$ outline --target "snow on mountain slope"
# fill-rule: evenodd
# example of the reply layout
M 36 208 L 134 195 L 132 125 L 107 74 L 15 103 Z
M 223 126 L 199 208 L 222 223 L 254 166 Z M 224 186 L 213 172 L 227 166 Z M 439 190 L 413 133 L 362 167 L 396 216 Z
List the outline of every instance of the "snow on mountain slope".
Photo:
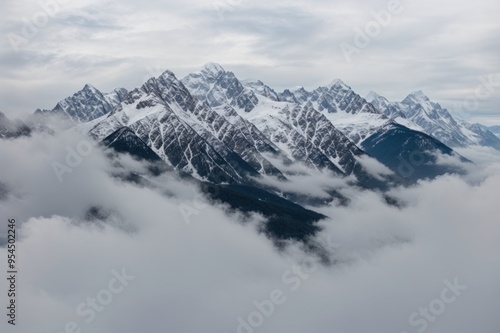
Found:
M 368 153 L 387 166 L 397 174 L 406 179 L 413 181 L 426 178 L 433 178 L 448 173 L 460 173 L 463 169 L 459 167 L 460 162 L 465 163 L 469 162 L 443 143 L 422 132 L 418 132 L 391 121 L 382 127 L 363 142 L 361 146 Z M 455 158 L 456 162 L 451 165 L 441 164 L 437 155 L 443 155 Z
M 279 96 L 293 105 L 301 105 L 322 110 L 321 114 L 337 129 L 347 136 L 350 140 L 362 148 L 366 148 L 368 152 L 380 162 L 390 167 L 395 172 L 399 171 L 393 166 L 401 163 L 400 158 L 411 158 L 417 149 L 429 158 L 427 169 L 417 173 L 409 180 L 416 180 L 420 177 L 431 177 L 457 170 L 438 165 L 433 158 L 436 149 L 451 154 L 455 154 L 452 149 L 425 134 L 425 129 L 410 120 L 399 108 L 392 106 L 388 100 L 374 93 L 369 94 L 367 100 L 363 99 L 340 80 L 336 80 L 327 87 L 319 88 L 313 93 L 309 93 L 302 87 L 298 87 L 292 90 L 287 90 Z M 384 149 L 390 149 L 392 155 L 388 156 L 384 153 Z M 353 104 L 357 107 L 357 111 L 352 109 Z M 378 139 L 383 145 L 377 144 Z M 306 121 L 311 123 L 311 118 Z M 373 106 L 372 101 L 377 107 Z
M 492 147 L 496 149 L 500 150 L 500 139 L 494 133 L 478 124 L 471 124 L 460 119 L 457 119 L 457 121 L 461 127 L 464 134 L 476 145 Z
M 477 123 L 473 125 L 476 125 L 482 128 L 483 129 L 488 131 L 496 135 L 496 136 L 500 136 L 500 126 L 496 125 L 488 126 L 481 124 Z
M 194 98 L 172 72 L 167 71 L 158 78 L 152 78 L 142 88 L 131 91 L 123 103 L 116 107 L 113 112 L 83 126 L 97 139 L 102 139 L 123 126 L 128 126 L 160 156 L 176 169 L 193 174 L 200 179 L 205 179 L 215 182 L 223 182 L 227 179 L 243 181 L 249 176 L 270 175 L 284 178 L 280 170 L 264 157 L 260 152 L 278 153 L 268 140 L 247 124 L 236 121 L 234 125 L 204 103 Z
M 97 140 L 101 140 L 123 128 L 128 128 L 151 149 L 171 166 L 180 171 L 192 174 L 196 178 L 216 183 L 249 183 L 253 177 L 268 175 L 286 180 L 286 174 L 274 165 L 287 165 L 292 162 L 304 163 L 315 169 L 328 169 L 340 176 L 355 176 L 361 184 L 373 188 L 383 188 L 383 181 L 370 175 L 360 161 L 369 157 L 359 146 L 376 132 L 379 137 L 383 137 L 382 131 L 392 129 L 391 124 L 398 124 L 405 127 L 408 140 L 423 128 L 413 122 L 408 116 L 412 111 L 417 118 L 422 113 L 427 115 L 434 111 L 435 105 L 421 105 L 426 102 L 424 94 L 416 94 L 402 103 L 394 105 L 382 97 L 372 93 L 369 97 L 371 103 L 357 94 L 340 80 L 336 80 L 329 85 L 310 92 L 301 87 L 278 94 L 271 88 L 258 80 L 239 81 L 233 73 L 225 71 L 219 64 L 207 64 L 199 71 L 188 75 L 180 82 L 171 71 L 167 71 L 157 78 L 152 78 L 141 87 L 128 92 L 124 89 L 118 89 L 108 94 L 102 94 L 96 89 L 88 85 L 81 91 L 59 103 L 57 107 L 47 113 L 65 114 L 76 123 L 80 131 L 87 132 Z M 456 122 L 459 127 L 471 137 L 482 128 Z M 446 117 L 448 112 L 439 111 L 440 117 Z M 383 141 L 390 145 L 389 134 Z
M 321 87 L 317 89 L 312 93 L 307 92 L 303 87 L 298 87 L 293 90 L 287 90 L 279 96 L 289 102 L 314 108 L 320 111 L 327 111 L 322 113 L 331 123 L 357 145 L 361 144 L 363 140 L 391 121 L 391 119 L 404 126 L 417 130 L 423 130 L 417 125 L 412 123 L 401 116 L 396 114 L 394 118 L 380 112 L 368 101 L 362 98 L 357 94 L 348 86 L 339 80 L 335 80 L 333 83 L 326 87 Z
M 375 108 L 375 109 L 389 118 L 393 118 L 400 117 L 404 118 L 405 116 L 397 105 L 394 105 L 388 100 L 384 97 L 372 91 L 367 95 L 366 100 L 372 104 Z
M 112 107 L 115 107 L 124 101 L 128 93 L 128 91 L 124 88 L 118 88 L 109 93 L 104 94 L 105 98 Z
M 364 139 L 372 134 L 390 121 L 389 117 L 380 112 L 368 101 L 364 99 L 353 91 L 350 87 L 340 80 L 336 80 L 326 87 L 320 87 L 310 93 L 301 86 L 291 90 L 286 90 L 279 95 L 280 99 L 286 101 L 308 107 L 312 107 L 319 111 L 352 141 L 356 144 L 360 144 Z M 399 116 L 396 121 L 406 126 L 418 127 L 415 125 L 411 124 Z
M 402 161 L 409 161 L 416 151 L 427 157 L 427 165 L 423 166 L 410 177 L 402 177 L 413 181 L 421 178 L 434 177 L 449 172 L 456 172 L 457 169 L 438 165 L 435 158 L 435 151 L 449 155 L 456 154 L 453 150 L 437 140 L 427 135 L 422 127 L 407 118 L 407 115 L 396 106 L 392 106 L 390 102 L 381 96 L 371 93 L 366 100 L 362 100 L 347 86 L 337 79 L 330 87 L 340 86 L 341 88 L 333 89 L 340 92 L 340 96 L 344 96 L 345 105 L 357 105 L 362 108 L 359 112 L 351 112 L 350 108 L 345 109 L 336 108 L 334 113 L 325 108 L 322 113 L 334 126 L 345 134 L 351 140 L 380 162 L 391 168 L 397 174 Z M 289 92 L 294 98 L 289 101 L 305 105 L 314 105 L 310 100 L 310 94 L 301 87 Z M 372 102 L 382 110 L 378 111 L 372 104 Z M 423 98 L 421 94 L 415 94 L 419 98 Z
M 303 106 L 313 107 L 319 111 L 324 111 L 331 113 L 343 112 L 352 114 L 363 113 L 378 113 L 378 111 L 369 103 L 359 95 L 355 93 L 352 89 L 343 82 L 337 79 L 327 86 L 318 88 L 310 92 L 301 87 L 295 90 L 285 90 L 283 93 L 279 94 L 280 100 L 299 104 Z
M 238 129 L 247 140 L 252 143 L 257 150 L 262 153 L 269 153 L 278 157 L 284 153 L 270 140 L 261 132 L 258 129 L 254 124 L 244 118 L 240 116 L 236 110 L 230 106 L 223 106 L 225 107 L 214 108 L 214 110 L 222 116 L 229 122 Z
M 484 128 L 488 130 L 497 136 L 500 136 L 500 126 L 496 125 L 492 126 L 482 126 L 485 127 L 487 128 Z M 483 125 L 479 125 L 481 126 Z
M 426 130 L 427 133 L 444 143 L 450 146 L 465 146 L 469 144 L 468 136 L 462 132 L 460 124 L 453 118 L 449 112 L 438 104 L 433 102 L 420 90 L 409 95 L 401 102 L 400 107 L 403 113 L 406 117 Z
M 275 144 L 286 153 L 291 160 L 305 163 L 316 169 L 328 169 L 338 174 L 349 175 L 354 175 L 360 183 L 370 188 L 381 187 L 381 183 L 368 174 L 360 162 L 359 157 L 370 158 L 330 122 L 324 114 L 311 107 L 301 106 L 293 103 L 273 101 L 258 95 L 259 103 L 253 111 L 248 113 L 241 112 L 241 115 L 250 121 Z
M 302 89 L 295 90 L 295 99 L 290 102 L 277 100 L 281 98 L 270 88 L 260 81 L 254 80 L 246 80 L 243 84 L 230 72 L 226 72 L 220 65 L 208 64 L 200 71 L 189 75 L 182 80 L 191 93 L 219 110 L 219 103 L 225 103 L 224 116 L 228 118 L 235 118 L 234 111 L 247 121 L 251 123 L 292 161 L 303 162 L 317 169 L 328 169 L 340 175 L 350 175 L 354 174 L 359 178 L 369 179 L 356 158 L 365 154 L 328 120 L 323 114 L 312 107 L 312 99 L 321 100 L 327 100 L 338 108 L 353 113 L 369 111 L 376 112 L 371 105 L 350 90 L 340 81 L 336 81 L 326 88 L 320 88 L 311 94 Z M 221 88 L 229 81 L 233 87 L 242 87 L 246 96 L 253 96 L 254 98 L 245 100 L 245 104 L 241 104 L 232 109 L 234 98 L 221 98 L 233 96 Z M 298 97 L 304 97 L 303 103 L 297 103 Z M 213 98 L 215 90 L 220 98 Z M 361 103 L 361 110 L 354 110 Z M 341 98 L 340 94 L 346 94 L 347 98 Z M 304 96 L 300 95 L 303 90 Z
M 369 96 L 373 105 L 382 113 L 391 117 L 403 115 L 407 120 L 420 126 L 424 132 L 428 134 L 451 147 L 463 147 L 475 145 L 489 146 L 497 148 L 500 147 L 500 139 L 496 138 L 492 133 L 485 129 L 468 123 L 460 119 L 455 119 L 447 110 L 443 108 L 437 103 L 432 102 L 421 90 L 408 95 L 402 102 L 390 102 L 382 96 L 372 93 Z
M 237 109 L 241 109 L 247 112 L 251 111 L 259 101 L 252 90 L 244 87 L 232 72 L 227 72 L 218 64 L 209 63 L 203 67 L 200 71 L 190 74 L 181 80 L 181 81 L 189 90 L 193 96 L 205 102 L 212 107 L 218 107 L 228 105 Z
M 332 124 L 346 135 L 356 144 L 360 144 L 365 138 L 369 136 L 389 121 L 387 117 L 379 114 L 367 113 L 349 114 L 341 112 L 342 113 L 326 113 L 324 114 L 327 119 L 332 122 Z
M 268 86 L 263 83 L 262 81 L 258 80 L 247 79 L 242 81 L 243 86 L 250 89 L 256 94 L 269 98 L 271 100 L 275 101 L 279 101 L 279 97 L 278 93 Z
M 51 110 L 44 110 L 38 109 L 34 114 L 43 115 L 57 115 L 65 117 L 75 124 L 88 122 L 103 116 L 111 112 L 115 106 L 119 104 L 123 99 L 127 92 L 126 90 L 122 88 L 114 90 L 114 91 L 108 94 L 104 94 L 94 87 L 88 84 L 84 88 L 73 95 L 61 101 Z
M 291 110 L 298 106 L 293 104 L 276 102 L 267 99 L 263 97 L 259 97 L 260 101 L 256 108 L 250 113 L 244 113 L 240 114 L 253 124 L 281 150 L 285 153 L 290 160 L 303 162 L 316 169 L 328 169 L 340 175 L 346 175 L 340 167 L 336 159 L 337 155 L 331 159 L 327 156 L 306 137 L 303 132 L 294 126 L 291 117 Z
M 404 118 L 401 114 L 394 114 L 392 118 L 390 115 L 372 111 L 368 112 L 363 112 L 351 113 L 340 111 L 335 113 L 327 112 L 323 113 L 327 119 L 331 121 L 333 125 L 350 138 L 355 144 L 359 145 L 368 137 L 377 131 L 382 127 L 392 122 L 395 122 L 416 131 L 424 131 L 421 127 Z

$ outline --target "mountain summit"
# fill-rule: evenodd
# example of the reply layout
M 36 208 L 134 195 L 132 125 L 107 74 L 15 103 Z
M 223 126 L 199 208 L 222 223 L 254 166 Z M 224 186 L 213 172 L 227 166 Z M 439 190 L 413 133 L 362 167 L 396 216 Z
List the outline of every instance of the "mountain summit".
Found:
M 51 110 L 45 110 L 37 109 L 36 114 L 54 115 L 61 116 L 69 120 L 75 124 L 88 122 L 98 118 L 111 112 L 115 106 L 122 102 L 127 92 L 124 88 L 116 89 L 108 94 L 104 94 L 90 84 L 86 84 L 83 89 L 77 92 L 73 96 L 65 98 L 61 101 Z
M 369 95 L 372 105 L 380 112 L 390 117 L 401 116 L 422 128 L 422 131 L 447 145 L 451 147 L 464 147 L 476 145 L 487 146 L 500 149 L 500 140 L 492 133 L 488 130 L 453 117 L 448 110 L 444 108 L 439 104 L 434 102 L 425 94 L 421 91 L 417 91 L 410 94 L 401 102 L 391 102 L 379 95 L 371 94 Z
M 241 83 L 232 72 L 227 72 L 219 65 L 211 63 L 204 66 L 200 71 L 192 73 L 182 79 L 182 83 L 186 86 L 194 97 L 204 101 L 211 107 L 217 108 L 226 105 L 249 112 L 253 110 L 258 102 L 257 98 L 252 90 L 245 87 Z

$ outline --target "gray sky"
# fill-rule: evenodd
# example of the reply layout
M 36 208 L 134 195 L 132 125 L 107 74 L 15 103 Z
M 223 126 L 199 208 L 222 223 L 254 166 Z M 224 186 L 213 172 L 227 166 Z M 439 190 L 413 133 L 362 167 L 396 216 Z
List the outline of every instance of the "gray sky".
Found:
M 258 78 L 277 90 L 300 85 L 310 89 L 326 84 L 339 77 L 362 96 L 373 90 L 393 100 L 401 100 L 412 91 L 423 90 L 430 98 L 471 121 L 500 124 L 500 83 L 499 43 L 500 23 L 498 17 L 500 2 L 493 0 L 459 1 L 443 0 L 401 1 L 401 10 L 394 12 L 383 27 L 373 25 L 373 12 L 388 11 L 388 1 L 313 1 L 285 0 L 276 3 L 256 0 L 182 1 L 105 1 L 91 0 L 75 1 L 61 0 L 57 7 L 51 6 L 52 15 L 48 17 L 37 0 L 23 0 L 1 4 L 0 89 L 0 109 L 11 117 L 33 112 L 37 108 L 51 108 L 60 100 L 82 88 L 85 83 L 91 83 L 102 91 L 109 91 L 119 86 L 131 88 L 141 85 L 145 78 L 169 69 L 181 77 L 211 61 L 219 63 L 242 79 Z M 356 29 L 364 30 L 375 29 L 365 45 L 354 44 Z M 348 44 L 357 48 L 348 61 L 340 46 Z M 479 77 L 489 77 L 494 83 L 488 90 L 482 86 Z M 37 32 L 25 27 L 26 22 L 32 22 L 38 20 Z M 13 51 L 11 40 L 16 37 L 18 52 Z M 40 4 L 53 3 L 57 0 L 41 0 Z

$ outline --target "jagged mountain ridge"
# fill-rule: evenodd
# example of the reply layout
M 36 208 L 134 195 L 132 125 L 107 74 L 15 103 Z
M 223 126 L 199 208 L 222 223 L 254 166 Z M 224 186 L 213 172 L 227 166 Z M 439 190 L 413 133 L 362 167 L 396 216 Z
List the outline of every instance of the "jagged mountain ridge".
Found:
M 128 92 L 123 88 L 119 88 L 109 93 L 104 94 L 90 84 L 86 84 L 83 89 L 68 97 L 61 101 L 51 110 L 43 109 L 36 110 L 35 115 L 56 115 L 61 116 L 75 124 L 88 122 L 103 116 L 113 111 L 113 109 L 123 101 Z
M 262 100 L 255 112 L 246 114 L 247 119 L 254 123 L 257 127 L 287 154 L 291 160 L 305 162 L 310 166 L 319 170 L 326 168 L 339 175 L 354 175 L 363 183 L 371 179 L 369 175 L 364 171 L 357 158 L 367 155 L 341 132 L 332 125 L 325 116 L 313 108 L 290 104 L 277 104 Z
M 97 140 L 102 140 L 121 128 L 127 127 L 157 155 L 175 169 L 190 174 L 199 179 L 216 183 L 250 183 L 255 178 L 264 175 L 286 180 L 286 173 L 274 164 L 270 157 L 276 158 L 285 164 L 294 162 L 304 163 L 315 169 L 328 169 L 339 177 L 354 175 L 361 184 L 369 188 L 382 188 L 386 181 L 378 179 L 369 173 L 359 160 L 370 157 L 357 145 L 393 120 L 418 127 L 400 116 L 393 119 L 379 111 L 340 80 L 310 92 L 300 88 L 279 94 L 262 82 L 254 80 L 239 81 L 232 72 L 226 72 L 220 65 L 208 64 L 201 70 L 191 74 L 179 81 L 172 72 L 167 71 L 157 78 L 152 78 L 142 86 L 129 92 L 120 88 L 106 95 L 87 84 L 83 90 L 59 103 L 51 113 L 69 114 L 80 123 L 78 127 L 89 133 Z M 356 116 L 363 121 L 355 125 Z
M 476 145 L 493 147 L 500 150 L 500 140 L 492 133 L 488 130 L 476 124 L 471 124 L 461 119 L 453 117 L 450 112 L 439 104 L 432 101 L 421 90 L 408 95 L 402 102 L 390 102 L 385 98 L 373 92 L 369 94 L 369 99 L 374 106 L 382 113 L 390 117 L 401 116 L 422 128 L 422 131 L 447 145 L 451 147 L 464 147 Z
M 181 81 L 194 97 L 206 102 L 211 107 L 218 107 L 227 105 L 244 110 L 246 112 L 250 112 L 257 104 L 258 100 L 252 90 L 245 88 L 232 72 L 227 72 L 218 64 L 209 63 L 203 67 L 200 71 L 190 74 Z
M 142 87 L 133 90 L 124 97 L 122 102 L 106 115 L 83 124 L 94 138 L 101 140 L 123 126 L 127 126 L 157 154 L 170 165 L 178 170 L 192 174 L 197 178 L 214 182 L 246 182 L 248 178 L 263 175 L 275 176 L 281 179 L 287 179 L 284 174 L 262 155 L 271 154 L 288 164 L 293 161 L 308 162 L 318 169 L 328 168 L 341 176 L 356 173 L 362 180 L 371 179 L 355 158 L 365 154 L 335 128 L 315 110 L 309 109 L 298 123 L 291 118 L 286 120 L 295 131 L 296 151 L 290 155 L 279 148 L 277 144 L 259 129 L 257 124 L 241 116 L 251 114 L 246 107 L 235 109 L 228 104 L 214 109 L 192 96 L 183 84 L 176 79 L 174 74 L 168 71 L 157 79 L 153 78 Z M 311 114 L 316 114 L 322 121 L 325 128 L 330 126 L 323 136 L 306 129 Z M 328 140 L 335 143 L 330 148 L 327 144 Z
M 473 124 L 482 127 L 484 129 L 489 131 L 498 137 L 500 137 L 500 126 L 496 125 L 491 126 L 487 126 L 479 124 Z
M 339 86 L 343 89 L 333 89 L 334 91 L 343 92 L 343 97 L 338 95 L 336 100 L 343 100 L 345 105 L 355 104 L 372 106 L 353 113 L 348 109 L 336 108 L 333 113 L 324 107 L 322 114 L 333 124 L 366 152 L 388 167 L 398 176 L 406 180 L 415 181 L 422 178 L 431 178 L 447 173 L 455 173 L 459 170 L 445 165 L 440 165 L 435 153 L 456 157 L 458 160 L 467 161 L 436 139 L 426 134 L 424 129 L 410 120 L 400 109 L 393 107 L 387 99 L 372 93 L 365 100 L 354 93 L 352 89 L 339 80 L 335 80 L 330 86 L 316 89 L 316 91 L 326 91 L 332 87 Z M 288 99 L 307 105 L 312 104 L 307 102 L 310 97 L 310 93 L 300 87 L 292 91 L 290 90 L 284 92 Z M 426 157 L 425 163 L 415 167 L 416 171 L 408 175 L 401 172 L 401 167 L 407 164 L 416 153 Z
M 289 90 L 285 90 L 283 93 L 279 94 L 280 100 L 299 104 L 305 106 L 314 108 L 319 111 L 325 111 L 329 113 L 345 112 L 350 114 L 365 113 L 379 113 L 376 109 L 362 97 L 354 92 L 352 89 L 339 79 L 335 80 L 327 86 L 321 87 L 309 92 L 302 87 L 293 91 Z
M 422 179 L 431 179 L 449 173 L 458 173 L 462 172 L 462 168 L 451 165 L 439 163 L 437 153 L 446 156 L 451 156 L 465 164 L 470 162 L 439 141 L 424 133 L 412 130 L 395 122 L 391 121 L 383 126 L 362 142 L 362 148 L 392 170 L 399 176 L 412 181 L 416 181 Z
M 500 126 L 496 125 L 492 126 L 490 126 L 487 128 L 495 134 L 499 134 L 500 132 Z
M 417 130 L 421 130 L 421 128 L 400 116 L 395 115 L 391 117 L 381 112 L 368 101 L 355 92 L 341 80 L 337 79 L 327 86 L 320 87 L 310 92 L 302 87 L 298 87 L 291 90 L 288 89 L 279 94 L 279 99 L 303 106 L 315 108 L 324 114 L 332 124 L 356 144 L 359 145 L 368 137 L 393 120 L 404 126 Z
M 223 67 L 217 66 L 216 76 L 220 78 L 231 77 L 234 86 L 241 86 L 247 89 L 247 94 L 253 94 L 257 99 L 257 104 L 253 100 L 248 107 L 240 107 L 235 109 L 241 117 L 252 123 L 282 151 L 291 160 L 297 162 L 304 162 L 316 169 L 328 169 L 340 175 L 354 175 L 363 183 L 370 183 L 371 188 L 376 182 L 363 168 L 357 158 L 367 155 L 352 142 L 327 119 L 323 114 L 313 107 L 314 102 L 306 102 L 302 104 L 282 100 L 274 90 L 267 86 L 261 81 L 247 80 L 240 83 L 233 73 L 224 71 Z M 210 104 L 210 94 L 200 93 L 200 87 L 208 87 L 215 91 L 226 91 L 229 100 L 234 100 L 238 96 L 233 96 L 225 90 L 225 81 L 215 80 L 206 73 L 214 73 L 212 64 L 210 64 L 197 73 L 205 73 L 204 75 L 188 75 L 182 81 L 193 94 Z M 355 113 L 352 107 L 358 103 L 359 95 L 351 94 L 355 100 L 352 104 L 335 95 L 344 88 L 341 82 L 335 82 L 324 95 L 324 99 L 330 98 L 331 103 L 335 103 L 336 107 L 343 106 L 348 111 Z M 377 112 L 364 101 L 363 105 L 367 105 L 367 111 L 361 106 L 361 112 Z M 202 89 L 204 93 L 208 89 Z M 213 106 L 217 108 L 217 103 Z
M 124 102 L 115 108 L 113 112 L 97 120 L 89 132 L 96 138 L 101 139 L 120 127 L 128 126 L 160 156 L 176 169 L 193 174 L 200 179 L 205 179 L 215 182 L 243 182 L 250 176 L 256 177 L 263 173 L 283 178 L 281 172 L 262 156 L 261 151 L 277 153 L 264 137 L 252 136 L 252 128 L 246 128 L 247 132 L 242 131 L 241 125 L 235 126 L 204 103 L 194 98 L 172 72 L 167 71 L 158 78 L 152 78 L 141 87 L 130 92 Z

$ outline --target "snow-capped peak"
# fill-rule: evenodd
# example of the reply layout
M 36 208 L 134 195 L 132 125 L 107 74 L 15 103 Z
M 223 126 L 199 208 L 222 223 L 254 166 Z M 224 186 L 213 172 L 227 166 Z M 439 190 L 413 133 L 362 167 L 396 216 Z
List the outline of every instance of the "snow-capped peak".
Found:
M 114 107 L 115 107 L 125 100 L 126 96 L 127 96 L 128 92 L 125 88 L 117 88 L 112 91 L 106 94 L 104 94 L 104 96 L 108 102 L 109 103 Z
M 371 103 L 377 100 L 383 99 L 386 100 L 386 98 L 373 91 L 370 91 L 366 97 L 365 99 L 369 102 Z
M 248 88 L 254 92 L 255 93 L 268 98 L 274 101 L 278 101 L 279 97 L 277 93 L 263 82 L 259 80 L 251 79 L 248 79 L 241 81 L 244 87 Z
M 224 68 L 219 64 L 211 62 L 204 65 L 201 70 L 202 73 L 207 74 L 211 76 L 217 76 L 220 74 L 225 72 Z
M 88 93 L 94 94 L 99 93 L 101 92 L 96 88 L 90 84 L 86 84 L 82 90 Z
M 302 86 L 297 86 L 289 90 L 292 92 L 300 92 L 305 91 L 305 88 Z
M 200 100 L 205 101 L 212 107 L 218 107 L 226 104 L 238 109 L 244 110 L 245 112 L 249 112 L 258 104 L 258 99 L 252 89 L 261 90 L 261 88 L 267 88 L 264 90 L 272 90 L 265 87 L 267 86 L 254 86 L 251 88 L 245 87 L 236 77 L 232 72 L 226 71 L 218 64 L 209 63 L 203 67 L 200 71 L 192 73 L 181 80 L 184 85 L 191 93 L 195 97 Z
M 166 70 L 159 76 L 159 78 L 163 78 L 170 79 L 168 78 L 173 78 L 177 79 L 176 78 L 175 74 L 171 71 L 170 70 Z
M 243 83 L 245 85 L 259 86 L 263 86 L 264 84 L 261 80 L 253 79 L 246 79 L 241 81 L 241 83 Z
M 428 98 L 422 90 L 420 90 L 410 93 L 407 98 L 411 98 L 427 102 L 430 101 L 429 96 Z
M 337 86 L 348 89 L 351 88 L 345 84 L 341 79 L 336 79 L 334 80 L 326 87 L 330 88 L 335 87 L 339 87 Z
M 57 105 L 51 110 L 37 110 L 37 114 L 57 114 L 65 117 L 74 123 L 84 123 L 98 118 L 112 111 L 115 103 L 96 88 L 90 84 L 86 84 L 83 89 L 57 103 Z

